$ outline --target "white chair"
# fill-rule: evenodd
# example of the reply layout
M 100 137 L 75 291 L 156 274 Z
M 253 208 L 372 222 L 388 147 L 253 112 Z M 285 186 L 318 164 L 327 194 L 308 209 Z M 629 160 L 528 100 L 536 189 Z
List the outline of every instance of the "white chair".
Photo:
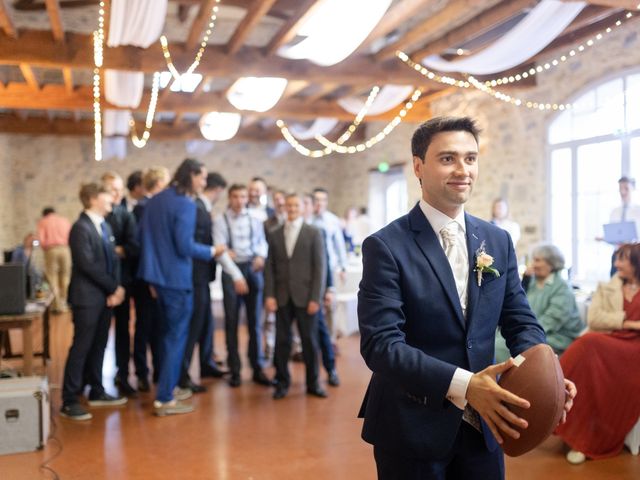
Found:
M 633 455 L 638 455 L 640 451 L 640 418 L 635 425 L 627 435 L 625 439 L 625 444 Z

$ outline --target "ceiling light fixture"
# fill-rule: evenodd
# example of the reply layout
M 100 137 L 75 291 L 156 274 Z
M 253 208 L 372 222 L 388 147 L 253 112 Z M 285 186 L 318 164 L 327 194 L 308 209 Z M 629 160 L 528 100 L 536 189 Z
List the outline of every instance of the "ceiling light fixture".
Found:
M 102 123 L 100 102 L 101 98 L 100 86 L 101 82 L 100 70 L 103 65 L 104 27 L 105 1 L 100 1 L 99 6 L 98 29 L 93 32 L 94 59 L 93 82 L 93 99 L 94 121 L 94 157 L 97 162 L 103 160 L 102 149 Z
M 199 124 L 200 130 L 204 138 L 211 141 L 225 141 L 234 137 L 239 129 L 242 117 L 239 113 L 216 112 L 209 112 L 201 117 Z
M 241 77 L 230 88 L 226 96 L 228 100 L 233 106 L 239 110 L 247 110 L 259 112 L 266 112 L 275 106 L 282 96 L 288 83 L 287 79 L 278 77 Z

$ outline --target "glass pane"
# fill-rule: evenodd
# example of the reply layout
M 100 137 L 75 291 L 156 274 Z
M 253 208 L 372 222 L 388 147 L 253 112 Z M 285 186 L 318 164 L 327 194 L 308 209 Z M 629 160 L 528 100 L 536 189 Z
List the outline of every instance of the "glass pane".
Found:
M 640 74 L 633 75 L 629 75 L 626 79 L 626 111 L 627 131 L 632 131 L 640 128 Z M 636 152 L 636 157 L 639 152 Z M 632 154 L 632 160 L 634 158 Z
M 385 220 L 387 224 L 406 213 L 407 197 L 407 183 L 401 171 L 399 175 L 394 175 L 397 179 L 392 181 L 386 191 L 386 216 Z
M 552 151 L 551 156 L 551 166 L 550 171 L 551 179 L 551 210 L 551 243 L 557 246 L 565 256 L 567 268 L 571 267 L 573 262 L 572 236 L 572 221 L 573 215 L 572 194 L 572 164 L 571 151 L 568 147 Z
M 575 271 L 577 277 L 589 283 L 607 279 L 609 275 L 612 247 L 595 239 L 602 236 L 602 225 L 609 222 L 609 217 L 612 209 L 618 205 L 619 201 L 617 181 L 621 175 L 621 141 L 611 141 L 582 146 L 577 149 L 577 203 L 575 212 L 577 221 L 577 263 Z
M 640 137 L 635 137 L 630 139 L 630 169 L 629 174 L 632 178 L 636 179 L 637 184 L 635 185 L 639 186 L 640 180 Z M 638 199 L 637 197 L 633 203 L 638 203 Z
M 567 142 L 573 139 L 572 130 L 572 113 L 570 109 L 563 112 L 554 120 L 549 129 L 549 143 L 552 144 Z

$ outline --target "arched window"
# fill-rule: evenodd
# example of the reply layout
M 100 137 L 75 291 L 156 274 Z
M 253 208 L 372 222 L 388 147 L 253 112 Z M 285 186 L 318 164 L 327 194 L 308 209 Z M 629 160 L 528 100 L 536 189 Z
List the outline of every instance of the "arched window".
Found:
M 548 131 L 550 192 L 548 223 L 551 241 L 561 248 L 571 269 L 572 277 L 580 282 L 592 283 L 609 278 L 613 247 L 600 240 L 603 234 L 602 224 L 609 223 L 611 211 L 620 204 L 617 181 L 623 174 L 636 178 L 640 177 L 640 74 L 636 71 L 603 82 L 577 97 L 573 102 L 573 107 L 559 114 L 551 124 Z

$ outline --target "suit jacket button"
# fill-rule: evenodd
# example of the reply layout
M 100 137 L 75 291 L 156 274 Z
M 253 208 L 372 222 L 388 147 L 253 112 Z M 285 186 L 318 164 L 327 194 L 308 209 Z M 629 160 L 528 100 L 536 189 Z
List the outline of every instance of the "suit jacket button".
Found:
M 468 349 L 472 349 L 472 340 L 468 340 L 467 343 L 467 347 Z

